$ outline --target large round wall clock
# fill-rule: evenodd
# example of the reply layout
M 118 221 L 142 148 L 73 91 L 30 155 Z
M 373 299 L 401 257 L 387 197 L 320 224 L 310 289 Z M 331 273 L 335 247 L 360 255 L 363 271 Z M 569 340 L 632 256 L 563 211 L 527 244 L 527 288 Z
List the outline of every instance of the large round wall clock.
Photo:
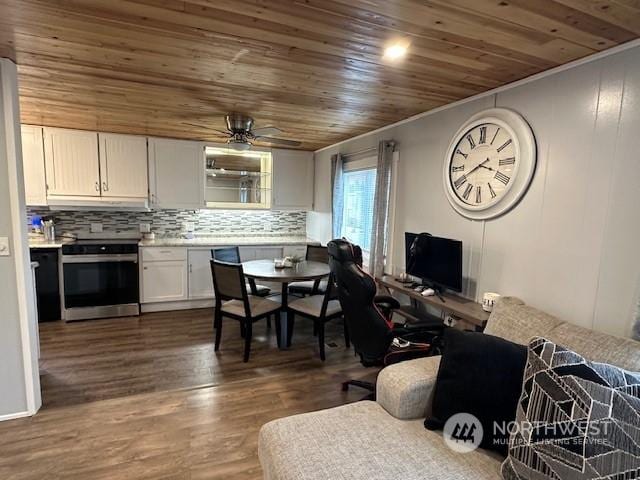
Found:
M 446 195 L 453 208 L 463 216 L 477 220 L 493 218 L 506 212 L 522 198 L 532 180 L 536 165 L 536 147 L 534 135 L 528 123 L 516 112 L 501 108 L 493 108 L 475 114 L 456 132 L 448 149 L 443 171 L 443 178 Z

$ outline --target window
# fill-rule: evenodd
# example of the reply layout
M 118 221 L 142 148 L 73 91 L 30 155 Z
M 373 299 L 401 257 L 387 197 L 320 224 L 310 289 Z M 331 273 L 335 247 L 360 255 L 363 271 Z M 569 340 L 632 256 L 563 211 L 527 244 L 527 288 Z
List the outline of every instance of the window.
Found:
M 351 242 L 360 246 L 364 251 L 368 252 L 370 248 L 373 218 L 373 209 L 376 180 L 376 168 L 365 169 L 352 171 L 346 171 L 343 176 L 343 218 L 341 230 L 341 235 Z

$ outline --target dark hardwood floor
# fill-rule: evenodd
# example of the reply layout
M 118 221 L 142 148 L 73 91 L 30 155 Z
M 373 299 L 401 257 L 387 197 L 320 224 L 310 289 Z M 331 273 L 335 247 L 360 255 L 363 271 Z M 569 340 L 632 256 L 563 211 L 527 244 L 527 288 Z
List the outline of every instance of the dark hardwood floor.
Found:
M 257 456 L 257 434 L 261 426 L 272 419 L 334 406 L 361 399 L 363 391 L 340 392 L 340 382 L 349 378 L 369 378 L 376 373 L 361 366 L 352 351 L 345 349 L 339 320 L 327 327 L 327 344 L 336 344 L 327 350 L 327 362 L 318 359 L 317 344 L 309 322 L 298 319 L 292 348 L 283 352 L 276 348 L 275 329 L 269 331 L 262 322 L 255 329 L 251 360 L 246 365 L 242 361 L 242 343 L 236 322 L 225 321 L 221 349 L 217 354 L 213 353 L 211 310 L 188 311 L 147 314 L 133 318 L 100 320 L 66 324 L 59 322 L 41 325 L 41 373 L 44 406 L 35 417 L 0 423 L 0 479 L 254 479 L 262 476 Z

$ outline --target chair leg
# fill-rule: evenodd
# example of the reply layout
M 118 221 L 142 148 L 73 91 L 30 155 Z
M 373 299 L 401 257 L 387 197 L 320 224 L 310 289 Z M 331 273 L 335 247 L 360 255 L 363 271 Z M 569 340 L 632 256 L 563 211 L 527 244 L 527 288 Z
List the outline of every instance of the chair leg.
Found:
M 376 388 L 375 384 L 371 382 L 362 381 L 358 380 L 349 380 L 342 383 L 342 391 L 348 391 L 349 386 L 356 386 L 370 391 L 375 392 Z
M 215 327 L 216 332 L 215 337 L 215 344 L 214 351 L 218 351 L 219 349 L 221 339 L 222 321 L 222 314 L 220 311 L 216 310 L 215 315 L 215 319 L 214 323 L 216 328 Z
M 317 320 L 313 323 L 317 323 L 318 337 L 318 343 L 319 345 L 320 359 L 325 362 L 325 324 L 323 320 Z
M 271 329 L 272 324 L 271 321 L 271 315 L 267 316 L 267 318 L 266 323 L 267 329 Z
M 346 319 L 343 318 L 344 326 L 344 334 L 345 344 L 346 348 L 350 348 L 350 339 L 348 327 L 346 320 Z
M 288 327 L 287 336 L 287 347 L 290 347 L 292 343 L 293 332 L 294 328 L 295 316 L 290 310 L 288 313 L 287 311 L 287 329 Z
M 243 322 L 241 320 L 240 325 L 240 332 L 241 338 L 246 338 L 245 326 Z
M 246 363 L 249 359 L 251 345 L 252 331 L 252 324 L 251 320 L 248 320 L 245 326 L 245 336 L 244 357 L 243 361 Z
M 314 321 L 313 328 L 313 336 L 317 336 L 318 334 L 318 330 L 317 325 Z
M 281 319 L 280 314 L 278 311 L 275 315 L 275 322 L 276 330 L 277 344 L 278 348 L 281 348 Z

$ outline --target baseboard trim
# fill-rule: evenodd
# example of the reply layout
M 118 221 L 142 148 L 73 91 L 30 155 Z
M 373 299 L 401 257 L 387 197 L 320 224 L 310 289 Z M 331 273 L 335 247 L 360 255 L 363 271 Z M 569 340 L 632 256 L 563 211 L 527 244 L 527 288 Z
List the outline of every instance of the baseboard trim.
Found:
M 0 415 L 0 422 L 12 420 L 20 418 L 28 417 L 33 415 L 31 412 L 27 411 L 21 411 L 23 412 L 19 412 L 10 414 Z
M 143 304 L 141 306 L 141 313 L 147 313 L 180 310 L 185 310 L 203 308 L 212 308 L 214 305 L 214 299 L 202 299 L 200 300 L 192 300 L 182 301 L 166 302 Z

